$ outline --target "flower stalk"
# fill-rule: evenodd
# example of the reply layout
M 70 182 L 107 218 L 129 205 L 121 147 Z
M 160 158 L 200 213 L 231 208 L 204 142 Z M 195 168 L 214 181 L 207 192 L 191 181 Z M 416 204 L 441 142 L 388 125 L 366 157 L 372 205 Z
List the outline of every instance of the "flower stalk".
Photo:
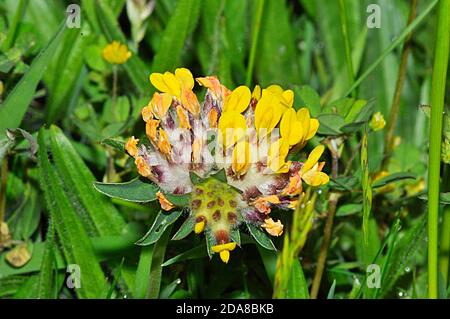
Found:
M 444 99 L 449 53 L 450 13 L 450 1 L 439 0 L 434 63 L 432 80 L 431 103 L 431 123 L 429 139 L 429 157 L 428 180 L 428 286 L 428 298 L 433 299 L 438 298 L 438 229 L 439 207 L 439 195 L 441 147 L 443 120 Z

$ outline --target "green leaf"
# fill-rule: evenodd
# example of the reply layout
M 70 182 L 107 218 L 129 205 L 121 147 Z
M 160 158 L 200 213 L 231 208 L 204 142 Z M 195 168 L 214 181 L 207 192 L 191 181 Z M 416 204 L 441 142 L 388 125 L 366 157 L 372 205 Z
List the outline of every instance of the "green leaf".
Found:
M 81 217 L 84 217 L 82 209 L 84 207 L 89 222 L 90 220 L 99 235 L 116 235 L 120 234 L 125 225 L 123 218 L 117 210 L 107 198 L 94 191 L 92 184 L 95 180 L 95 178 L 77 153 L 69 140 L 57 126 L 51 126 L 50 130 L 50 142 L 53 159 L 59 175 L 69 193 L 72 195 L 71 198 L 77 206 Z
M 170 211 L 168 212 L 164 211 L 160 211 L 157 216 L 153 224 L 148 232 L 143 237 L 135 243 L 138 245 L 144 246 L 152 244 L 158 241 L 166 229 L 172 224 L 181 216 L 182 212 L 181 209 L 177 211 Z
M 189 205 L 190 200 L 191 196 L 190 193 L 184 194 L 173 194 L 165 193 L 164 195 L 170 202 L 176 206 L 183 208 Z
M 42 262 L 38 276 L 37 285 L 37 298 L 42 299 L 46 299 L 53 298 L 53 288 L 55 277 L 54 269 L 55 265 L 55 255 L 54 250 L 57 249 L 54 243 L 54 226 L 52 220 L 50 219 L 49 227 L 47 233 L 44 252 L 42 258 Z
M 47 150 L 45 140 L 45 130 L 41 129 L 38 136 L 39 152 L 39 163 L 40 181 L 45 197 L 47 205 L 54 223 L 65 259 L 70 264 L 76 264 L 80 267 L 81 273 L 81 287 L 75 291 L 80 298 L 99 298 L 105 285 L 106 280 L 90 243 L 89 238 L 65 190 L 62 186 L 62 182 L 56 172 L 55 168 L 51 165 L 47 155 Z
M 135 288 L 133 295 L 135 299 L 144 299 L 148 290 L 150 272 L 154 245 L 150 245 L 141 247 L 141 249 L 138 266 L 136 271 Z
M 153 183 L 144 181 L 143 178 L 138 177 L 128 182 L 122 183 L 109 183 L 95 182 L 94 187 L 96 190 L 109 197 L 122 199 L 127 201 L 138 202 L 142 203 L 154 201 L 156 198 L 156 194 L 159 188 Z
M 66 27 L 65 20 L 60 26 L 58 31 L 53 38 L 49 41 L 47 45 L 34 60 L 29 69 L 14 88 L 5 101 L 0 107 L 0 117 L 2 120 L 0 123 L 0 138 L 3 137 L 7 128 L 16 128 L 20 125 L 28 107 L 32 101 L 39 82 L 43 76 L 46 69 L 52 60 L 57 48 L 60 43 Z
M 331 286 L 329 291 L 327 295 L 327 299 L 334 299 L 336 284 L 336 280 L 333 280 L 332 286 Z
M 311 87 L 307 85 L 303 85 L 305 86 L 301 86 L 300 90 L 298 91 L 301 101 L 300 107 L 306 107 L 308 108 L 310 112 L 312 117 L 317 117 L 320 113 L 321 109 L 320 98 L 319 94 Z
M 181 226 L 179 229 L 172 238 L 172 240 L 180 240 L 185 238 L 194 230 L 195 224 L 195 216 L 189 216 Z
M 286 298 L 291 299 L 309 299 L 308 284 L 306 280 L 299 260 L 295 259 L 292 266 L 292 270 L 289 281 L 288 289 L 286 293 Z
M 293 83 L 297 83 L 298 79 L 299 69 L 296 57 L 296 48 L 294 34 L 290 21 L 291 17 L 289 8 L 286 4 L 286 1 L 274 0 L 266 0 L 264 4 L 264 9 L 261 24 L 260 36 L 258 42 L 258 46 L 256 64 L 256 77 L 262 86 L 267 86 L 274 83 L 284 86 L 292 85 Z
M 154 299 L 158 298 L 160 292 L 162 272 L 162 264 L 164 260 L 165 253 L 169 239 L 170 233 L 172 226 L 170 226 L 156 243 L 154 247 L 152 258 L 150 274 L 149 279 L 150 277 L 149 289 L 146 295 L 146 298 Z
M 248 228 L 250 233 L 257 243 L 266 249 L 271 250 L 276 250 L 276 249 L 273 243 L 267 234 L 262 230 L 258 227 L 248 222 L 246 224 Z
M 83 52 L 87 45 L 88 37 L 83 35 L 88 32 L 84 26 L 81 31 L 75 28 L 66 30 L 61 46 L 61 50 L 57 61 L 47 82 L 49 82 L 49 95 L 46 107 L 46 118 L 49 123 L 53 123 L 56 119 L 61 118 L 66 114 L 70 105 L 70 101 L 74 94 L 79 93 L 75 89 L 78 79 L 83 68 Z
M 318 116 L 318 118 L 320 125 L 319 124 L 318 134 L 325 135 L 339 135 L 343 133 L 339 130 L 344 124 L 344 118 L 341 116 L 337 114 L 322 114 Z
M 115 139 L 110 138 L 106 138 L 101 141 L 101 144 L 105 145 L 110 146 L 115 149 L 122 152 L 125 152 L 125 143 L 122 141 Z
M 343 216 L 347 216 L 357 214 L 362 212 L 363 208 L 362 204 L 349 203 L 339 206 L 339 207 L 336 213 L 336 216 L 342 217 Z
M 176 263 L 188 260 L 203 258 L 207 256 L 207 253 L 205 248 L 205 244 L 201 244 L 201 245 L 195 247 L 176 256 L 168 260 L 161 265 L 163 267 L 169 266 Z
M 402 180 L 409 179 L 416 179 L 415 175 L 411 173 L 395 173 L 384 177 L 372 183 L 372 188 L 377 188 L 382 187 L 390 183 Z
M 171 16 L 163 33 L 161 41 L 153 61 L 152 68 L 152 72 L 164 72 L 168 70 L 173 70 L 180 65 L 180 58 L 184 47 L 187 40 L 194 28 L 192 26 L 196 24 L 199 17 L 200 7 L 200 0 L 181 0 L 177 2 L 176 7 Z

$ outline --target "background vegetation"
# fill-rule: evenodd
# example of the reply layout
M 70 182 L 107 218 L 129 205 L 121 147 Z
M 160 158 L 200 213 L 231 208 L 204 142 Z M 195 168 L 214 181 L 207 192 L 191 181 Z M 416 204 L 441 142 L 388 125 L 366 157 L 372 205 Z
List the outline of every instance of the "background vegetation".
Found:
M 2 165 L 0 190 L 0 298 L 267 298 L 272 296 L 295 298 L 424 298 L 428 296 L 427 241 L 427 217 L 428 117 L 436 46 L 440 48 L 438 74 L 446 80 L 445 31 L 436 44 L 437 8 L 441 11 L 442 30 L 448 30 L 448 6 L 435 4 L 439 1 L 297 0 L 159 0 L 155 1 L 95 0 L 3 0 L 0 5 L 0 158 Z M 274 240 L 277 252 L 258 247 L 250 237 L 243 238 L 244 248 L 234 252 L 230 264 L 225 265 L 216 258 L 209 260 L 202 240 L 192 235 L 181 241 L 169 241 L 173 233 L 170 225 L 157 244 L 141 247 L 134 244 L 150 227 L 159 209 L 157 203 L 140 198 L 133 202 L 104 196 L 93 188 L 93 181 L 124 182 L 136 176 L 134 165 L 125 154 L 116 148 L 125 137 L 145 132 L 139 113 L 154 92 L 147 78 L 151 72 L 172 71 L 177 67 L 188 67 L 195 76 L 216 74 L 226 86 L 279 84 L 295 91 L 295 107 L 306 105 L 321 122 L 320 135 L 312 141 L 310 147 L 322 141 L 328 146 L 326 169 L 333 181 L 317 195 L 313 224 L 304 246 L 288 272 L 288 289 L 282 294 L 274 288 L 277 256 L 288 250 L 288 241 Z M 450 213 L 448 209 L 432 235 L 440 241 L 440 275 L 429 283 L 435 284 L 438 298 L 449 297 L 448 275 L 450 236 Z M 118 68 L 117 103 L 112 103 L 112 66 L 102 59 L 102 49 L 114 39 L 128 45 L 134 56 Z M 367 266 L 373 262 L 381 267 L 381 288 L 368 289 L 365 283 Z M 66 7 L 77 2 L 81 9 L 81 28 L 66 29 Z M 66 286 L 67 265 L 78 264 L 81 270 L 81 288 L 73 290 Z M 381 11 L 381 28 L 366 28 L 367 5 L 377 3 Z M 381 112 L 388 124 L 383 130 L 375 131 L 367 124 L 374 112 Z M 450 203 L 448 163 L 443 172 L 441 204 Z M 433 90 L 435 104 L 442 94 Z M 444 123 L 444 131 L 448 134 L 450 125 Z

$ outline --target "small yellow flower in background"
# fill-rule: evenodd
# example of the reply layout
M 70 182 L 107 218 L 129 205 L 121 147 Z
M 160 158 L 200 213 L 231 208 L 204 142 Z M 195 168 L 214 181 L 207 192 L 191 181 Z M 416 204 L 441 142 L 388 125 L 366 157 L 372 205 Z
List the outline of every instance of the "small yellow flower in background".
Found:
M 132 53 L 128 49 L 126 45 L 121 43 L 117 41 L 113 41 L 113 42 L 107 45 L 103 50 L 102 54 L 104 59 L 108 62 L 112 64 L 123 64 L 131 57 Z
M 381 112 L 376 112 L 372 117 L 370 122 L 369 125 L 373 130 L 373 131 L 377 131 L 381 130 L 385 127 L 386 123 L 386 122 Z

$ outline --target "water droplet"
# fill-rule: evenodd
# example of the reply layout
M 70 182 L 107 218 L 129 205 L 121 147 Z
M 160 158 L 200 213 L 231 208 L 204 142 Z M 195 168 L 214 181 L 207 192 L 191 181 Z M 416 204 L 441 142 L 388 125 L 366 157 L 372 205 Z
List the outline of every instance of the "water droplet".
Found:
M 322 190 L 320 188 L 317 192 L 319 195 L 322 194 Z
M 122 296 L 124 297 L 122 298 L 127 299 L 128 297 L 128 295 L 126 294 Z
M 404 295 L 404 293 L 400 291 L 398 294 L 399 297 L 403 297 Z
M 178 279 L 176 282 L 176 284 L 181 284 L 181 279 Z
M 302 209 L 305 208 L 305 204 L 301 204 L 301 207 Z
M 410 267 L 405 267 L 405 269 L 404 269 L 406 273 L 409 273 L 411 271 Z

